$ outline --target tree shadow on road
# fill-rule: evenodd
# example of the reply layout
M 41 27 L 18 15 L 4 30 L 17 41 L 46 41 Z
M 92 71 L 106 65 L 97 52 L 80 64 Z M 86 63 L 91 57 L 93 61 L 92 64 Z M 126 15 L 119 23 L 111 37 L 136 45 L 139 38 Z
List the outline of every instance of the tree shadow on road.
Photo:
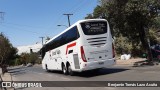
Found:
M 8 69 L 8 72 L 12 74 L 10 75 L 16 75 L 25 74 L 26 72 L 24 68 L 15 68 L 13 69 Z

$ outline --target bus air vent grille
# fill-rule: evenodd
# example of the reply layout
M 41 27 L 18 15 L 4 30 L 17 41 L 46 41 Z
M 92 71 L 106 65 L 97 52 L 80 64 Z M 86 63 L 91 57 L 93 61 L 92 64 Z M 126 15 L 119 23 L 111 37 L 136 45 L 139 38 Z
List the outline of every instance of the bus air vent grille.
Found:
M 105 45 L 107 41 L 107 37 L 98 37 L 96 38 L 89 38 L 87 39 L 89 44 L 92 46 L 101 46 Z

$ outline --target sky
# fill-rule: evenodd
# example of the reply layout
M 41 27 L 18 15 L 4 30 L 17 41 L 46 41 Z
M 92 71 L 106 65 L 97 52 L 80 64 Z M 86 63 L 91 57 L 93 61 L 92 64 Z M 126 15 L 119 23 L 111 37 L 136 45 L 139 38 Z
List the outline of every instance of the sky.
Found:
M 41 38 L 38 37 L 47 37 L 45 36 L 53 37 L 67 28 L 64 26 L 56 26 L 59 25 L 64 25 L 68 26 L 68 21 L 67 16 L 66 16 L 62 14 L 69 13 L 73 14 L 74 15 L 70 16 L 71 25 L 80 20 L 84 19 L 84 17 L 88 14 L 92 13 L 94 9 L 98 4 L 98 0 L 0 0 L 0 12 L 5 12 L 4 15 L 4 19 L 1 19 L 0 17 L 0 32 L 3 32 L 9 39 L 13 46 L 17 47 L 18 46 L 29 45 L 34 44 L 37 42 L 41 42 Z

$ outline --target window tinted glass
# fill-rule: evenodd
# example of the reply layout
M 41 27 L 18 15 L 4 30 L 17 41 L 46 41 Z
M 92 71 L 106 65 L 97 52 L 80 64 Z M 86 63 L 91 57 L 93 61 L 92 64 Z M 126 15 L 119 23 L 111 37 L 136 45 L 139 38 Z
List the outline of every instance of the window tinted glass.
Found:
M 73 27 L 73 28 L 65 33 L 63 34 L 65 35 L 61 35 L 65 37 L 62 39 L 65 39 L 61 41 L 66 41 L 65 44 L 77 39 L 79 36 L 79 34 L 77 32 L 77 27 Z M 78 34 L 78 35 L 77 36 L 77 34 Z
M 81 23 L 81 26 L 83 31 L 85 35 L 95 35 L 107 33 L 107 23 L 103 21 L 100 21 L 96 22 L 87 22 Z
M 43 59 L 45 55 L 45 47 L 43 46 L 40 51 L 40 54 Z
M 48 51 L 61 46 L 68 43 L 73 41 L 79 38 L 79 34 L 76 26 L 72 28 L 66 32 L 56 38 L 52 41 L 46 45 L 46 51 Z

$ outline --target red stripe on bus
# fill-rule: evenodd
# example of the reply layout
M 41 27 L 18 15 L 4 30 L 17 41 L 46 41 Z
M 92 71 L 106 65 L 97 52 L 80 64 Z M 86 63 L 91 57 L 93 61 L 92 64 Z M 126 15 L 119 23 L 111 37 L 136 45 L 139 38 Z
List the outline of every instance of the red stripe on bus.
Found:
M 76 42 L 75 42 L 73 43 L 72 43 L 68 45 L 67 46 L 66 50 L 66 54 L 67 56 L 68 48 L 74 47 L 72 46 L 76 46 Z

